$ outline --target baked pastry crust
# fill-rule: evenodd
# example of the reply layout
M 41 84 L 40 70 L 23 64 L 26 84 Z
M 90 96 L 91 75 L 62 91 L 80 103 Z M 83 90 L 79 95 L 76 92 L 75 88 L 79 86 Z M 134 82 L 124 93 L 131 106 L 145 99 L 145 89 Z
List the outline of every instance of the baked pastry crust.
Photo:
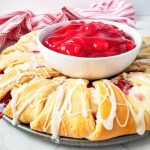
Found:
M 0 57 L 0 69 L 5 72 L 0 78 L 0 100 L 2 100 L 8 92 L 11 92 L 12 99 L 4 110 L 4 114 L 13 119 L 13 123 L 14 125 L 20 122 L 29 125 L 31 129 L 49 134 L 52 134 L 52 138 L 58 140 L 60 136 L 75 138 L 85 138 L 92 141 L 96 141 L 108 139 L 119 136 L 137 133 L 141 135 L 147 130 L 150 130 L 150 75 L 149 68 L 150 70 L 149 57 L 149 47 L 147 43 L 144 43 L 143 49 L 140 53 L 137 60 L 128 68 L 124 74 L 111 80 L 107 80 L 89 81 L 82 79 L 74 79 L 63 76 L 46 64 L 38 51 L 34 53 L 33 52 L 37 45 L 36 40 L 36 31 L 21 38 L 18 43 L 4 51 Z M 123 82 L 130 82 L 132 85 L 126 94 L 117 84 L 121 78 Z M 7 84 L 10 80 L 14 82 Z M 20 77 L 19 74 L 25 74 Z M 18 48 L 17 52 L 14 48 Z M 143 40 L 148 40 L 147 38 Z
M 149 72 L 150 68 L 150 59 L 149 58 L 147 59 L 139 59 L 133 62 L 131 66 L 128 67 L 127 70 L 124 71 L 129 72 Z
M 0 76 L 0 102 L 4 96 L 13 89 L 13 88 L 18 87 L 24 83 L 25 83 L 29 81 L 35 77 L 48 78 L 55 77 L 53 76 L 58 76 L 58 73 L 50 68 L 48 68 L 42 67 L 44 68 L 32 69 L 25 70 L 12 68 L 11 67 L 11 71 L 10 69 L 9 67 L 9 71 L 4 74 Z
M 24 52 L 33 52 L 38 50 L 37 39 L 37 35 L 39 31 L 34 31 L 32 32 L 31 32 L 21 37 L 16 44 L 9 47 L 4 50 L 3 50 L 1 55 L 10 53 L 11 52 L 19 51 Z
M 30 124 L 31 129 L 33 129 L 41 132 L 52 133 L 55 139 L 56 138 L 58 137 L 58 135 L 76 138 L 84 138 L 93 131 L 95 127 L 95 123 L 92 114 L 89 103 L 89 92 L 86 85 L 85 81 L 80 79 L 68 79 L 68 80 L 58 87 L 56 91 L 50 95 L 47 102 L 46 103 L 42 113 L 41 113 L 39 117 Z
M 49 94 L 49 93 L 53 92 L 56 88 L 65 78 L 62 78 L 62 80 L 52 80 L 37 78 L 35 78 L 29 82 L 24 84 L 18 88 L 13 89 L 11 93 L 12 97 L 12 100 L 7 106 L 4 113 L 11 118 L 13 118 L 13 124 L 15 124 L 19 121 L 18 120 L 22 122 L 23 123 L 29 123 L 34 120 L 36 119 L 36 118 L 41 112 L 44 106 L 46 100 Z
M 144 36 L 143 41 L 142 47 L 137 57 L 137 59 L 143 59 L 150 58 L 150 37 L 145 37 Z
M 96 128 L 95 131 L 88 136 L 88 139 L 94 141 L 108 139 L 114 137 L 123 135 L 127 134 L 131 134 L 135 133 L 136 125 L 128 107 L 127 101 L 124 95 L 121 90 L 109 81 L 97 81 L 93 83 L 96 91 L 97 92 L 102 95 L 99 97 L 97 97 L 98 104 Z M 108 94 L 109 96 L 106 95 Z M 132 126 L 133 128 L 130 127 Z M 114 97 L 114 101 L 113 99 Z
M 7 54 L 3 55 L 0 56 L 0 71 L 2 71 L 6 69 L 8 67 L 12 67 L 16 65 L 26 63 L 24 62 L 29 62 L 36 59 L 39 60 L 37 59 L 41 59 L 41 56 L 40 55 L 36 55 L 33 53 L 26 52 L 14 51 L 15 52 L 11 52 Z
M 143 40 L 143 44 L 141 49 L 136 59 L 127 69 L 127 70 L 124 71 L 127 72 L 150 72 L 150 37 L 144 37 Z

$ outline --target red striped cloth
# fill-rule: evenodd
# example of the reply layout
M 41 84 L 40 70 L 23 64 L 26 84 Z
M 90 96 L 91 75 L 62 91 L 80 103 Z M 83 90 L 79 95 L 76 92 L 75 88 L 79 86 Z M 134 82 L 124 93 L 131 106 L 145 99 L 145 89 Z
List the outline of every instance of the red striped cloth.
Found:
M 65 7 L 61 8 L 61 11 L 55 14 L 35 14 L 29 10 L 25 11 L 19 11 L 13 12 L 8 14 L 0 15 L 0 48 L 5 44 L 7 40 L 17 40 L 23 35 L 31 31 L 43 28 L 49 25 L 60 22 L 69 20 L 90 19 L 95 19 L 100 20 L 98 19 L 105 20 L 109 20 L 118 22 L 125 23 L 130 26 L 134 27 L 135 25 L 135 12 L 133 7 L 129 1 L 119 0 L 107 0 L 109 1 L 104 0 L 103 2 L 93 4 L 91 8 L 85 9 L 78 8 L 76 9 L 72 9 L 68 7 Z

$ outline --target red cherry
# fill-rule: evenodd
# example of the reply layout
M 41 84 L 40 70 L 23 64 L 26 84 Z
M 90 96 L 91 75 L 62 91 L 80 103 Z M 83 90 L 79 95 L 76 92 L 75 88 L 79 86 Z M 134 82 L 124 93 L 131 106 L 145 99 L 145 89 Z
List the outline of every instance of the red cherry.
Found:
M 46 44 L 50 43 L 54 43 L 59 41 L 62 40 L 63 40 L 64 36 L 56 35 L 51 36 L 47 37 L 44 41 Z
M 94 39 L 93 46 L 95 49 L 95 50 L 100 51 L 106 51 L 107 50 L 109 46 L 108 42 L 102 39 L 96 39 L 95 41 Z
M 125 43 L 127 50 L 131 50 L 136 47 L 135 46 L 133 43 L 133 42 L 129 41 Z
M 0 113 L 0 119 L 2 119 L 4 114 L 1 112 Z
M 70 30 L 66 32 L 65 35 L 66 38 L 70 38 L 77 34 L 77 31 L 75 30 Z
M 32 53 L 36 54 L 40 54 L 40 51 L 38 50 L 33 50 Z
M 78 36 L 75 36 L 68 41 L 72 41 L 79 44 L 80 45 L 86 48 L 86 44 L 83 38 Z
M 112 82 L 117 86 L 126 94 L 128 94 L 129 90 L 133 87 L 133 83 L 129 81 L 122 78 L 118 78 Z
M 60 42 L 52 43 L 54 44 L 49 44 L 49 49 L 53 50 L 57 52 L 59 52 L 61 44 L 62 44 L 61 40 Z
M 108 42 L 110 47 L 115 47 L 117 50 L 120 46 L 120 45 L 124 43 L 124 39 L 123 39 L 119 37 L 113 36 L 115 37 L 110 37 L 106 38 L 107 42 Z
M 94 38 L 96 37 L 84 37 L 83 40 L 87 46 L 87 49 L 89 53 L 92 53 L 97 52 L 95 53 L 99 52 L 102 53 L 103 51 L 103 54 L 105 50 L 106 51 L 109 47 L 109 45 L 107 41 L 99 38 L 98 37 Z
M 69 41 L 61 45 L 60 50 L 61 53 L 68 55 L 74 56 L 83 57 L 85 53 L 84 47 L 79 44 L 72 41 L 69 42 Z
M 3 104 L 5 106 L 9 103 L 12 97 L 11 96 L 10 92 L 8 92 L 4 97 L 0 103 L 1 104 Z
M 96 112 L 92 112 L 92 115 L 94 119 L 94 120 L 96 124 L 97 117 L 97 113 Z
M 7 93 L 0 103 L 0 119 L 2 119 L 3 115 L 3 109 L 7 106 L 11 99 L 12 98 L 10 93 L 11 92 Z
M 90 35 L 91 35 L 98 29 L 96 24 L 92 22 L 90 23 L 89 23 L 83 26 L 79 32 L 82 33 L 82 32 L 89 36 Z
M 51 35 L 53 36 L 49 36 L 43 40 L 43 45 L 51 49 L 52 45 L 55 43 L 60 41 L 64 39 L 64 36 L 59 36 L 61 35 L 57 36 L 59 35 Z
M 110 49 L 104 52 L 105 56 L 105 57 L 118 55 L 122 53 L 118 50 L 116 49 Z
M 2 74 L 4 74 L 4 70 L 1 70 L 0 72 L 0 76 Z

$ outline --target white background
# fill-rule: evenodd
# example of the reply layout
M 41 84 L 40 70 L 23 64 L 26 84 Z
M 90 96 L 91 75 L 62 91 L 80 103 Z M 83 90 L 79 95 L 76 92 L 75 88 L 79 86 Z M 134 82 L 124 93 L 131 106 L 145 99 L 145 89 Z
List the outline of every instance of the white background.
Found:
M 20 10 L 25 9 L 23 10 L 29 9 L 35 12 L 42 13 L 46 12 L 50 12 L 50 13 L 55 11 L 62 7 L 62 6 L 67 5 L 65 6 L 70 6 L 74 8 L 80 7 L 81 8 L 88 8 L 91 4 L 95 2 L 99 2 L 103 0 L 0 0 L 0 14 L 6 12 L 8 12 L 16 10 Z M 138 16 L 139 15 L 150 15 L 150 0 L 131 0 L 136 10 Z

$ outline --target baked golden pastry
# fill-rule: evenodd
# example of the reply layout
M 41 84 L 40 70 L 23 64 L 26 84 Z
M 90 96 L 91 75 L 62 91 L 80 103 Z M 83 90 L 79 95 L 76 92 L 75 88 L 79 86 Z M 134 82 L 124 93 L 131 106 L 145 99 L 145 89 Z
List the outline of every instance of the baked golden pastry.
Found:
M 150 130 L 150 115 L 149 104 L 150 106 L 149 98 L 150 96 L 148 92 L 150 88 L 150 85 L 144 85 L 146 84 L 139 81 L 135 82 L 132 82 L 133 86 L 128 92 L 128 94 L 123 93 L 120 88 L 115 85 L 116 84 L 108 80 L 96 81 L 92 83 L 94 87 L 88 88 L 87 85 L 87 81 L 80 79 L 67 79 L 57 85 L 53 87 L 53 90 L 48 88 L 49 92 L 47 94 L 45 89 L 44 91 L 44 86 L 40 87 L 41 91 L 39 91 L 38 86 L 34 87 L 34 86 L 38 81 L 34 82 L 29 86 L 22 92 L 13 92 L 22 96 L 16 101 L 23 101 L 23 97 L 29 93 L 34 96 L 33 92 L 28 92 L 31 91 L 35 91 L 37 94 L 31 103 L 29 103 L 30 99 L 29 98 L 19 105 L 18 104 L 17 110 L 22 109 L 22 107 L 25 107 L 24 103 L 28 104 L 26 107 L 25 111 L 20 114 L 19 120 L 24 123 L 30 123 L 31 129 L 41 132 L 49 133 L 53 135 L 53 138 L 58 139 L 59 136 L 63 136 L 77 138 L 86 138 L 92 141 L 95 141 L 109 139 L 118 136 L 130 134 L 137 133 L 141 135 L 144 134 L 145 130 Z M 5 115 L 12 117 L 15 113 L 9 110 L 13 109 L 12 103 L 17 103 L 13 98 L 15 96 L 12 91 L 12 99 L 8 105 L 5 110 Z M 38 107 L 37 103 L 41 100 L 41 95 L 44 96 L 46 92 L 48 98 L 44 101 L 45 103 L 40 110 L 41 113 L 34 113 L 31 111 L 36 111 Z M 132 98 L 132 94 L 133 95 L 137 89 L 141 90 L 136 97 Z M 129 78 L 123 79 L 131 81 L 136 79 L 137 76 L 131 78 L 129 74 Z M 143 98 L 143 104 L 136 102 Z M 31 105 L 36 105 L 36 109 L 31 107 Z M 148 75 L 149 77 L 150 75 L 146 74 L 145 73 L 144 78 Z M 52 79 L 48 82 L 53 82 Z M 118 82 L 120 80 L 114 79 Z M 32 115 L 36 114 L 34 118 Z M 146 93 L 144 90 L 146 87 Z M 136 84 L 138 82 L 141 84 Z
M 122 75 L 118 76 L 111 80 L 106 80 L 90 81 L 82 79 L 73 79 L 62 76 L 56 71 L 46 64 L 37 49 L 37 53 L 33 53 L 33 49 L 29 47 L 33 44 L 36 48 L 36 32 L 23 36 L 15 46 L 22 48 L 16 52 L 15 47 L 11 47 L 10 50 L 5 50 L 1 56 L 0 64 L 1 70 L 5 73 L 0 78 L 0 98 L 1 102 L 9 91 L 11 95 L 11 99 L 4 111 L 4 114 L 12 119 L 14 125 L 20 122 L 29 125 L 31 129 L 40 132 L 51 134 L 53 139 L 58 140 L 60 136 L 75 138 L 79 139 L 84 138 L 92 141 L 96 141 L 108 139 L 119 136 L 137 133 L 141 135 L 147 130 L 150 130 L 150 86 L 149 57 L 145 57 L 142 59 L 144 55 L 149 55 L 149 51 L 144 52 L 144 54 L 140 53 L 141 57 L 132 64 L 127 70 L 128 73 L 123 73 Z M 149 48 L 147 44 L 142 48 Z M 24 58 L 18 56 L 23 54 Z M 136 71 L 133 73 L 129 73 L 132 71 Z M 8 57 L 12 58 L 9 61 Z M 25 55 L 31 55 L 28 57 Z
M 129 107 L 130 104 L 128 102 L 123 92 L 116 86 L 109 81 L 107 80 L 103 80 L 105 81 L 97 81 L 93 83 L 94 87 L 95 87 L 95 91 L 99 96 L 96 101 L 97 101 L 96 122 L 96 127 L 95 131 L 88 136 L 88 140 L 89 139 L 93 141 L 108 139 L 114 137 L 128 134 L 132 134 L 136 132 L 136 123 L 135 123 L 131 113 L 131 111 Z
M 24 84 L 18 88 L 14 88 L 11 92 L 11 95 L 12 99 L 5 109 L 5 114 L 10 117 L 13 118 L 13 124 L 17 124 L 18 120 L 24 123 L 29 123 L 37 118 L 37 117 L 41 112 L 44 106 L 44 104 L 46 100 L 48 97 L 49 93 L 53 92 L 56 89 L 57 85 L 61 84 L 65 78 L 61 78 L 61 80 L 55 79 L 49 80 L 47 79 L 35 78 L 29 82 Z
M 23 67 L 21 70 L 22 64 L 21 67 L 16 68 L 14 67 L 15 68 L 10 68 L 7 70 L 5 70 L 5 74 L 1 75 L 0 78 L 0 102 L 4 96 L 15 87 L 18 87 L 24 83 L 28 82 L 29 81 L 35 77 L 48 78 L 55 77 L 53 76 L 58 76 L 58 72 L 55 71 L 50 68 L 43 67 L 35 69 L 34 68 L 28 69 L 23 70 Z
M 17 43 L 9 47 L 2 51 L 2 55 L 4 54 L 8 54 L 8 53 L 16 51 L 27 52 L 33 52 L 37 53 L 38 51 L 37 39 L 36 39 L 38 32 L 39 31 L 35 31 L 31 32 L 23 36 L 19 39 Z
M 90 106 L 90 99 L 86 81 L 79 79 L 68 79 L 67 81 L 62 84 L 62 85 L 58 86 L 56 91 L 49 95 L 49 97 L 41 114 L 30 124 L 32 130 L 33 129 L 42 132 L 50 133 L 53 134 L 53 138 L 58 138 L 59 135 L 64 136 L 76 138 L 84 138 L 92 132 L 95 128 L 95 124 L 94 120 Z
M 135 61 L 134 61 L 131 66 L 130 66 L 124 71 L 129 72 L 148 72 L 150 69 L 150 59 L 139 59 Z
M 150 37 L 144 37 L 143 40 L 143 44 L 141 49 L 137 57 L 137 59 L 143 59 L 150 58 Z
M 39 61 L 37 60 L 42 60 L 42 59 L 41 55 L 32 53 L 31 52 L 27 52 L 13 51 L 15 52 L 11 52 L 7 54 L 1 55 L 0 56 L 0 72 L 4 70 L 8 67 L 12 67 L 19 64 L 24 64 L 26 62 L 31 62 L 36 60 Z
M 54 77 L 59 75 L 59 73 L 51 68 L 45 61 L 37 49 L 37 45 L 36 38 L 37 32 L 33 32 L 24 36 L 13 46 L 9 47 L 5 50 L 3 52 L 0 56 L 0 73 L 2 73 L 2 75 L 0 77 L 0 102 L 4 96 L 5 97 L 7 93 L 11 91 L 13 88 L 18 87 L 24 83 L 28 82 L 36 76 L 44 78 L 49 78 Z M 32 51 L 36 49 L 36 51 Z M 30 45 L 29 43 L 30 41 Z
M 144 37 L 143 40 L 143 44 L 141 49 L 137 57 L 137 61 L 136 59 L 125 71 L 126 72 L 150 72 L 150 37 Z

